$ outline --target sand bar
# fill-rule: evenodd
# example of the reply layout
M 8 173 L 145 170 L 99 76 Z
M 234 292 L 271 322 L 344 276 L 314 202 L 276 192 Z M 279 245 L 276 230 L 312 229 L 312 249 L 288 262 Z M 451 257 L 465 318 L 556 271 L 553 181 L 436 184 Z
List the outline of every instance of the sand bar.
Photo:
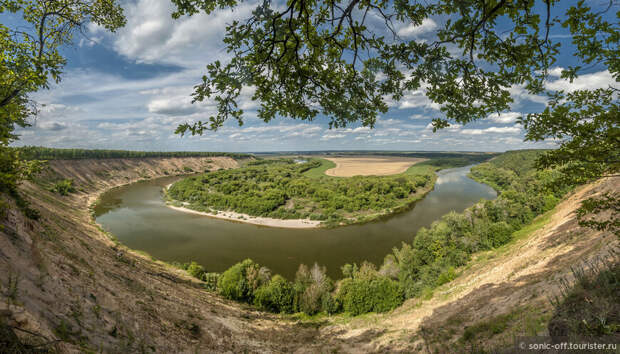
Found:
M 198 211 L 184 207 L 170 205 L 169 203 L 165 203 L 168 207 L 178 211 L 200 215 L 226 220 L 239 222 L 270 227 L 285 228 L 293 228 L 297 229 L 304 228 L 316 228 L 320 226 L 321 221 L 306 219 L 279 219 L 264 217 L 256 217 L 231 211 L 220 211 L 216 213 L 211 213 Z M 169 189 L 172 184 L 168 184 L 165 189 Z
M 167 206 L 175 210 L 215 218 L 264 226 L 283 228 L 314 228 L 319 227 L 321 221 L 306 219 L 278 219 L 263 217 L 254 217 L 249 215 L 229 211 L 225 212 L 212 213 L 202 212 L 183 207 L 179 207 L 167 204 Z

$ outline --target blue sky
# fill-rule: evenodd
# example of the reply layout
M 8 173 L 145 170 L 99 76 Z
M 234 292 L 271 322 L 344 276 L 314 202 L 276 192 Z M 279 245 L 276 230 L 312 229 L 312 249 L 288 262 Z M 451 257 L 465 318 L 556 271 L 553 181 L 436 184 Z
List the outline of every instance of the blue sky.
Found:
M 380 117 L 374 130 L 358 126 L 329 130 L 325 119 L 308 122 L 278 119 L 268 124 L 256 119 L 257 103 L 251 101 L 251 88 L 243 92 L 241 106 L 246 111 L 244 127 L 230 121 L 221 130 L 194 137 L 181 137 L 173 133 L 178 124 L 207 118 L 214 113 L 214 105 L 210 102 L 191 104 L 192 87 L 198 83 L 208 62 L 227 57 L 222 41 L 225 25 L 233 20 L 247 17 L 254 6 L 254 2 L 244 2 L 233 11 L 219 11 L 209 16 L 200 15 L 171 20 L 172 6 L 168 0 L 137 0 L 126 2 L 124 6 L 128 21 L 126 26 L 113 35 L 93 26 L 88 27 L 87 37 L 77 37 L 75 46 L 64 50 L 68 62 L 62 82 L 32 96 L 43 106 L 33 127 L 18 131 L 22 139 L 15 145 L 39 145 L 56 147 L 105 148 L 143 150 L 264 151 L 316 150 L 338 149 L 476 151 L 502 151 L 512 149 L 555 146 L 553 142 L 523 143 L 523 129 L 514 122 L 519 115 L 540 110 L 544 107 L 545 97 L 528 95 L 522 88 L 514 87 L 511 91 L 515 102 L 510 111 L 464 126 L 456 125 L 434 134 L 429 125 L 431 119 L 439 114 L 438 106 L 425 98 L 423 90 L 408 93 L 400 102 L 393 102 L 388 112 Z M 605 69 L 594 67 L 571 84 L 559 78 L 560 69 L 576 62 L 570 54 L 561 56 L 547 85 L 548 89 L 567 89 L 604 87 L 617 84 Z M 420 40 L 432 39 L 440 19 L 433 19 L 415 28 L 401 23 L 397 29 L 402 38 Z M 552 34 L 561 41 L 564 33 L 559 31 Z

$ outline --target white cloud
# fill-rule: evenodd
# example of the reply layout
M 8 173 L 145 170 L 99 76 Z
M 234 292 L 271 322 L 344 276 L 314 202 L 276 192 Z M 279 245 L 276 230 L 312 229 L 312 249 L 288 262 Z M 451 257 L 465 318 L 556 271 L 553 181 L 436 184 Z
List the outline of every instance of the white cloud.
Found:
M 481 135 L 489 133 L 506 134 L 517 134 L 521 132 L 520 127 L 516 126 L 511 127 L 491 127 L 484 129 L 463 129 L 459 132 L 462 134 L 469 135 Z
M 431 32 L 437 28 L 437 24 L 431 19 L 427 18 L 422 21 L 421 25 L 417 26 L 413 24 L 410 24 L 399 29 L 397 33 L 399 37 L 408 38 L 415 37 L 425 33 Z
M 52 121 L 45 121 L 37 124 L 36 123 L 36 127 L 40 129 L 54 131 L 58 131 L 63 130 L 67 128 L 67 124 L 62 122 Z
M 420 89 L 406 93 L 400 101 L 398 108 L 400 109 L 417 108 L 422 108 L 426 109 L 439 110 L 441 106 L 436 103 L 431 101 L 426 95 L 425 89 Z
M 225 26 L 235 20 L 247 18 L 256 6 L 254 1 L 239 4 L 232 10 L 217 10 L 209 15 L 202 13 L 191 16 L 184 16 L 176 20 L 171 17 L 173 6 L 170 1 L 152 0 L 139 0 L 125 5 L 125 12 L 127 23 L 115 38 L 114 47 L 120 54 L 140 62 L 153 63 L 171 63 L 187 67 L 194 63 L 206 63 L 226 56 L 222 39 L 225 33 Z
M 572 83 L 567 79 L 559 79 L 547 82 L 545 86 L 548 90 L 562 90 L 566 91 L 585 90 L 589 90 L 601 88 L 606 88 L 610 86 L 618 87 L 618 84 L 608 70 L 581 75 L 574 79 Z
M 518 104 L 530 105 L 532 102 L 542 104 L 547 104 L 547 97 L 538 95 L 530 94 L 526 89 L 524 85 L 518 85 L 508 88 L 508 91 L 513 99 L 515 104 L 520 105 Z
M 329 131 L 323 135 L 320 140 L 324 141 L 329 140 L 335 139 L 339 139 L 343 138 L 347 136 L 346 134 L 338 133 L 333 131 Z
M 155 99 L 150 102 L 147 107 L 149 112 L 154 113 L 169 115 L 187 115 L 198 112 L 198 106 L 191 103 L 191 96 L 176 96 L 178 97 L 166 98 L 161 98 Z
M 500 113 L 495 113 L 488 116 L 487 119 L 497 123 L 504 123 L 504 124 L 516 122 L 517 118 L 521 117 L 523 113 L 515 112 L 504 112 Z
M 548 72 L 549 76 L 557 77 L 560 77 L 562 72 L 564 69 L 561 67 L 554 67 L 550 69 L 549 70 Z

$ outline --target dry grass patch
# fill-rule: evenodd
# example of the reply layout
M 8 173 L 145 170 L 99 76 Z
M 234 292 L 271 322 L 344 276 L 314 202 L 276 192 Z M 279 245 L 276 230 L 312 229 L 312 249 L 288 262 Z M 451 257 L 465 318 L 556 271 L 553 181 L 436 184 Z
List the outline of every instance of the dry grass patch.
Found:
M 381 176 L 397 174 L 405 172 L 411 166 L 417 163 L 427 160 L 423 158 L 415 158 L 392 156 L 379 157 L 375 156 L 359 157 L 326 157 L 324 158 L 335 163 L 336 167 L 325 171 L 325 175 L 337 177 L 368 176 L 372 175 L 377 176 Z

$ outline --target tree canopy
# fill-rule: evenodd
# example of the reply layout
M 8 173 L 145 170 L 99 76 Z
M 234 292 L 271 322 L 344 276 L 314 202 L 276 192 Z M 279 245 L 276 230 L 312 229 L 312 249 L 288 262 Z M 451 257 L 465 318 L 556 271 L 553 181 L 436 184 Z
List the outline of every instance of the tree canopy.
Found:
M 620 81 L 619 12 L 613 0 L 596 9 L 583 0 L 567 5 L 556 0 L 414 1 L 329 0 L 325 1 L 289 0 L 284 3 L 268 1 L 259 3 L 249 18 L 236 20 L 227 26 L 224 42 L 231 57 L 227 62 L 215 61 L 207 65 L 207 71 L 193 93 L 194 101 L 214 100 L 219 110 L 209 120 L 179 125 L 177 133 L 201 134 L 206 130 L 216 130 L 231 118 L 243 124 L 243 111 L 237 103 L 243 87 L 254 87 L 253 99 L 261 102 L 257 115 L 267 123 L 277 116 L 308 120 L 321 116 L 329 117 L 330 127 L 342 127 L 355 122 L 372 127 L 380 113 L 385 113 L 391 100 L 400 100 L 409 91 L 423 88 L 428 99 L 440 106 L 440 113 L 433 120 L 434 130 L 444 128 L 453 123 L 465 124 L 510 109 L 513 99 L 510 91 L 516 87 L 534 95 L 548 95 L 545 110 L 520 117 L 528 141 L 555 139 L 561 148 L 539 158 L 539 167 L 562 166 L 568 175 L 581 181 L 617 173 L 620 166 L 620 139 L 618 103 L 619 86 L 568 91 L 551 91 L 545 84 L 560 55 L 571 54 L 579 64 L 562 69 L 561 77 L 571 81 L 593 67 L 607 69 L 616 82 Z M 175 17 L 203 12 L 209 14 L 218 9 L 233 9 L 242 2 L 234 0 L 172 0 L 176 7 Z M 433 18 L 441 20 L 433 42 L 401 38 L 396 28 L 397 23 L 416 27 Z M 563 49 L 560 41 L 554 39 L 553 30 L 561 30 L 571 38 L 571 48 Z
M 66 62 L 60 51 L 61 47 L 71 43 L 75 33 L 81 31 L 89 23 L 94 23 L 112 31 L 126 24 L 122 9 L 116 0 L 0 0 L 0 15 L 14 23 L 10 27 L 0 22 L 0 162 L 0 191 L 13 189 L 16 183 L 30 170 L 31 164 L 23 162 L 18 156 L 18 151 L 8 148 L 9 144 L 18 138 L 14 133 L 16 126 L 23 127 L 29 126 L 28 119 L 37 113 L 37 104 L 29 99 L 29 95 L 41 89 L 48 88 L 50 81 L 57 82 L 61 79 L 62 69 Z

